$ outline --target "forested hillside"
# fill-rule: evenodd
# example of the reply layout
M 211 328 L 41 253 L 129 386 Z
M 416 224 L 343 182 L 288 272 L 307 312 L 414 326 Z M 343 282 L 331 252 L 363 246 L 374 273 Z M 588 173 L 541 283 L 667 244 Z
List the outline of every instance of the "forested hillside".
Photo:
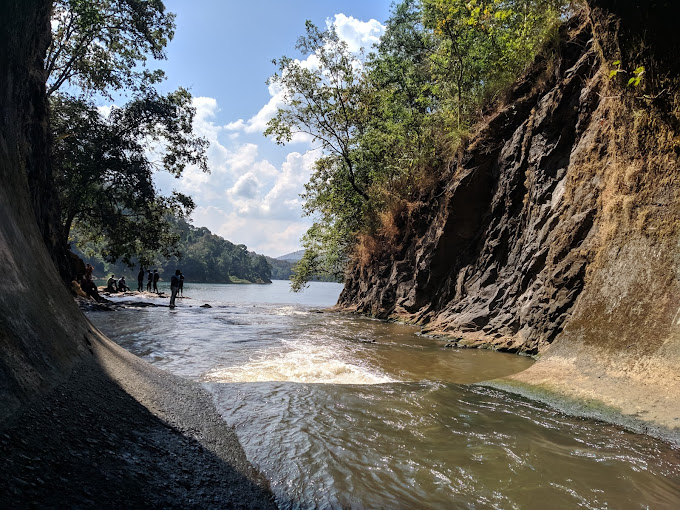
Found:
M 271 283 L 272 267 L 265 256 L 249 251 L 245 245 L 237 245 L 214 234 L 204 227 L 195 227 L 183 219 L 175 219 L 170 221 L 173 225 L 172 232 L 178 236 L 174 254 L 155 264 L 143 266 L 147 269 L 158 269 L 162 278 L 168 279 L 177 268 L 181 269 L 187 281 L 207 283 Z M 135 287 L 133 283 L 139 269 L 139 263 L 134 259 L 132 268 L 123 262 L 111 263 L 97 255 L 102 252 L 102 248 L 91 243 L 83 243 L 83 251 L 79 252 L 85 262 L 90 263 L 95 267 L 95 276 L 103 278 L 112 273 L 118 276 L 125 275 L 130 287 Z

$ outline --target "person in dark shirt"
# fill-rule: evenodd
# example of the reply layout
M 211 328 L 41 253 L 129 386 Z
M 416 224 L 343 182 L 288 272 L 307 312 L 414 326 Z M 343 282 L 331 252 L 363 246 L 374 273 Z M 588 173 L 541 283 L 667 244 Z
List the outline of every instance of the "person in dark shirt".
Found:
M 180 281 L 179 277 L 181 272 L 178 268 L 173 276 L 172 274 L 170 286 L 171 287 L 170 308 L 175 308 L 175 300 L 179 289 Z
M 151 292 L 153 279 L 153 274 L 150 269 L 149 271 L 148 269 L 148 275 L 147 286 L 146 288 L 147 292 Z
M 119 292 L 123 292 L 128 291 L 131 289 L 127 286 L 126 281 L 124 276 L 121 276 L 121 277 L 118 282 L 118 288 Z
M 93 269 L 94 269 L 92 265 L 88 263 L 86 266 L 85 275 L 85 279 L 91 281 L 93 280 Z
M 160 276 L 156 269 L 155 271 L 154 269 L 153 276 L 153 290 L 155 293 L 159 293 L 159 291 L 157 285 L 160 278 Z
M 179 286 L 178 293 L 182 298 L 183 296 L 183 291 L 184 277 L 183 273 L 180 272 L 179 279 Z
M 140 269 L 138 275 L 138 292 L 142 292 L 143 290 L 144 273 L 144 269 L 140 266 Z
M 118 289 L 117 284 L 115 279 L 115 275 L 112 274 L 110 278 L 108 279 L 107 284 L 106 291 L 111 293 L 118 292 Z
M 98 302 L 102 299 L 99 296 L 96 284 L 90 279 L 84 278 L 81 283 L 81 289 L 90 297 L 94 299 Z

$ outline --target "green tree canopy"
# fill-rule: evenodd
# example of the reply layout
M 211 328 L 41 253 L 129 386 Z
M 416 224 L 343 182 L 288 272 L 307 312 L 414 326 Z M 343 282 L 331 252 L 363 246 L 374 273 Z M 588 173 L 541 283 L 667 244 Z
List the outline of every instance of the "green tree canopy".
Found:
M 149 56 L 155 59 L 165 59 L 165 47 L 174 34 L 174 15 L 165 11 L 165 6 L 161 0 L 54 0 L 52 21 L 52 39 L 45 62 L 47 74 L 48 96 L 68 85 L 75 87 L 86 93 L 99 93 L 110 97 L 111 91 L 126 91 L 144 92 L 164 78 L 163 71 L 146 69 L 146 62 Z
M 332 275 L 341 280 L 346 262 L 357 253 L 358 239 L 372 239 L 367 246 L 381 246 L 380 236 L 395 229 L 395 217 L 421 198 L 423 188 L 438 181 L 437 170 L 445 167 L 469 128 L 478 118 L 483 104 L 508 85 L 530 63 L 563 16 L 566 0 L 405 0 L 395 6 L 377 49 L 366 59 L 351 53 L 332 28 L 322 32 L 309 22 L 297 46 L 308 59 L 304 62 L 285 57 L 275 62 L 279 70 L 269 81 L 281 87 L 286 101 L 264 131 L 279 143 L 288 143 L 296 133 L 306 133 L 321 143 L 322 152 L 303 194 L 305 213 L 316 219 L 302 240 L 306 256 L 296 265 L 292 288 L 301 289 L 314 274 Z
M 64 244 L 71 236 L 82 242 L 96 240 L 105 260 L 114 261 L 120 258 L 129 263 L 134 258 L 148 264 L 160 257 L 167 257 L 176 252 L 178 238 L 168 220 L 176 215 L 183 217 L 194 208 L 193 200 L 177 191 L 163 197 L 153 186 L 153 172 L 162 169 L 179 178 L 187 165 L 194 165 L 207 172 L 206 150 L 208 142 L 193 133 L 194 110 L 190 93 L 182 88 L 163 96 L 154 88 L 164 77 L 163 71 L 147 69 L 147 58 L 163 59 L 165 47 L 174 34 L 174 15 L 166 12 L 162 0 L 56 0 L 53 13 L 52 40 L 45 62 L 52 112 L 54 170 L 62 212 Z M 92 96 L 111 97 L 113 92 L 126 95 L 129 101 L 122 107 L 113 107 L 106 118 L 95 107 Z
M 149 149 L 145 141 L 151 139 L 166 140 L 173 138 L 172 151 L 165 154 L 161 166 L 172 173 L 179 174 L 186 163 L 205 165 L 203 142 L 176 128 L 182 125 L 190 129 L 193 110 L 189 104 L 190 96 L 181 90 L 166 96 L 153 96 L 132 101 L 122 108 L 114 108 L 106 118 L 88 101 L 58 94 L 53 97 L 52 127 L 54 136 L 53 163 L 56 184 L 60 192 L 63 232 L 63 242 L 67 243 L 74 225 L 80 240 L 98 240 L 105 258 L 112 262 L 120 258 L 129 263 L 134 256 L 148 266 L 158 254 L 164 257 L 171 255 L 178 238 L 172 231 L 168 216 L 185 216 L 194 208 L 193 201 L 187 196 L 176 192 L 169 196 L 161 196 L 154 187 L 152 176 L 156 166 L 149 158 Z

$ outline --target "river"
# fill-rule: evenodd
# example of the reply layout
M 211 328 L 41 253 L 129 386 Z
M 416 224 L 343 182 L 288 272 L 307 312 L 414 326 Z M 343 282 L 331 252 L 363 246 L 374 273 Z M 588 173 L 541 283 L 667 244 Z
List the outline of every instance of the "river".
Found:
M 184 295 L 174 310 L 163 307 L 129 308 L 113 312 L 88 312 L 91 321 L 120 345 L 157 366 L 184 377 L 202 382 L 211 393 L 224 420 L 234 427 L 250 461 L 268 477 L 281 509 L 339 508 L 445 509 L 459 508 L 680 508 L 680 451 L 660 441 L 594 420 L 572 417 L 538 403 L 473 383 L 519 372 L 532 364 L 529 358 L 489 351 L 449 349 L 443 341 L 419 335 L 416 327 L 379 321 L 348 314 L 323 311 L 336 302 L 341 285 L 314 281 L 302 294 L 289 293 L 288 282 L 276 281 L 271 285 L 185 284 Z M 167 305 L 167 299 L 153 301 Z

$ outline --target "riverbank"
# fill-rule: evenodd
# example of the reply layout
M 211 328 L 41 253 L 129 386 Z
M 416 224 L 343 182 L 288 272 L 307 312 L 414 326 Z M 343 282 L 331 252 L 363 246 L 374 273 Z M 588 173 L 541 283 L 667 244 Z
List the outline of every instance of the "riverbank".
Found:
M 680 375 L 670 357 L 658 356 L 634 359 L 626 353 L 608 351 L 580 346 L 577 350 L 572 343 L 567 350 L 560 343 L 552 346 L 538 362 L 522 372 L 483 384 L 543 402 L 568 414 L 597 419 L 680 446 Z
M 66 382 L 27 406 L 22 414 L 6 425 L 0 436 L 0 506 L 4 508 L 41 507 L 93 507 L 204 508 L 275 508 L 267 481 L 250 465 L 233 431 L 219 416 L 209 394 L 199 385 L 156 369 L 91 329 L 85 340 L 91 357 L 78 364 Z

